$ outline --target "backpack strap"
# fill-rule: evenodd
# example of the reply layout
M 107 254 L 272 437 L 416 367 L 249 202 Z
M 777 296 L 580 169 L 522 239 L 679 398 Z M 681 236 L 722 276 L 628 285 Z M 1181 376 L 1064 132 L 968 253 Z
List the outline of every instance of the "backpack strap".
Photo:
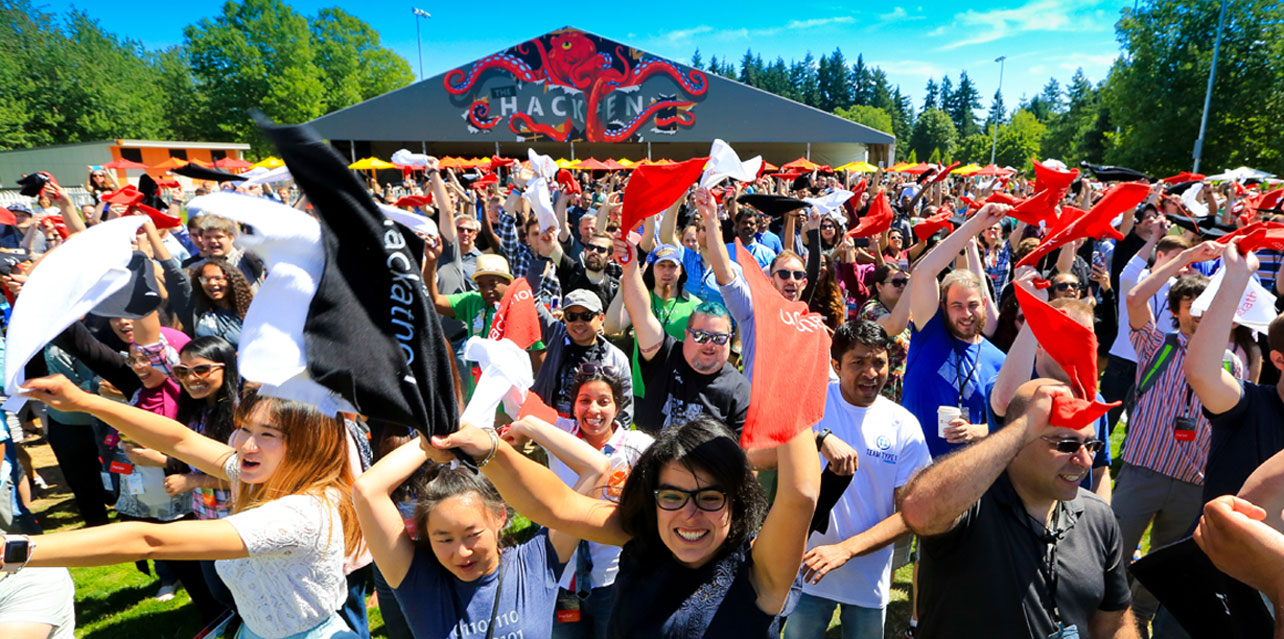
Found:
M 1178 333 L 1175 331 L 1167 334 L 1161 347 L 1152 357 L 1146 365 L 1144 373 L 1137 383 L 1136 394 L 1138 398 L 1145 394 L 1157 381 L 1163 372 L 1171 363 L 1179 346 Z

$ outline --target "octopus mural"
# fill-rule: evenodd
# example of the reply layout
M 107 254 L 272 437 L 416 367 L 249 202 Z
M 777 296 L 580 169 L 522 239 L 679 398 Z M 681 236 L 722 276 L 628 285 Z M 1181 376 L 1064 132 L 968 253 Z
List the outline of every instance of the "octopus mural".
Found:
M 575 29 L 566 28 L 531 40 L 447 73 L 443 83 L 448 94 L 468 101 L 463 116 L 473 132 L 489 132 L 504 123 L 514 135 L 527 139 L 545 139 L 553 141 L 622 142 L 641 142 L 640 130 L 649 122 L 654 122 L 651 131 L 661 135 L 694 125 L 696 100 L 708 91 L 707 77 L 698 70 L 684 70 L 673 63 Z M 650 79 L 667 78 L 673 82 L 654 83 L 657 93 L 647 96 L 642 86 Z

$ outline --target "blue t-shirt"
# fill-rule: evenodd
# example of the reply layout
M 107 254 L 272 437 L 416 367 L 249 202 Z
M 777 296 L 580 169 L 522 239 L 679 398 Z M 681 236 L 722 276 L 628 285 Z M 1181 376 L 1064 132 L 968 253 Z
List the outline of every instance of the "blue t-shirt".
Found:
M 778 253 L 756 241 L 745 247 L 764 271 L 766 271 Z M 726 245 L 727 251 L 731 261 L 736 262 L 737 258 L 737 251 L 736 244 L 733 242 Z
M 462 582 L 441 565 L 429 550 L 417 549 L 410 568 L 395 593 L 414 636 L 423 638 L 460 639 L 484 639 L 494 606 L 499 571 L 470 582 Z M 503 584 L 495 619 L 496 629 L 493 637 L 523 637 L 527 639 L 545 639 L 550 638 L 558 588 L 558 579 L 565 565 L 560 563 L 548 537 L 548 529 L 541 529 L 532 539 L 520 545 L 505 549 L 501 557 Z
M 1094 456 L 1092 464 L 1093 469 L 1110 466 L 1112 462 L 1109 443 L 1107 420 L 1107 416 L 1103 415 L 1094 422 L 1095 438 L 1106 443 Z M 993 412 L 993 408 L 989 400 L 997 380 L 997 375 L 988 380 L 984 387 L 984 391 L 986 399 L 987 421 L 991 434 L 1006 425 L 1006 416 L 1000 417 Z M 1080 483 L 1083 488 L 1091 492 L 1093 478 L 1090 472 Z M 1104 398 L 1098 393 L 1095 401 L 1105 402 Z M 1032 373 L 1030 380 L 1037 378 L 1037 373 Z
M 957 339 L 948 331 L 944 311 L 940 310 L 919 330 L 911 323 L 912 332 L 905 367 L 902 405 L 916 417 L 922 427 L 929 450 L 934 459 L 946 454 L 957 448 L 938 435 L 938 408 L 942 406 L 956 406 L 964 410 L 962 417 L 971 423 L 984 423 L 987 413 L 987 405 L 983 384 L 999 373 L 1005 354 L 983 337 L 979 343 L 969 344 Z
M 756 241 L 771 250 L 776 254 L 783 252 L 784 247 L 780 236 L 769 230 L 765 231 L 761 231 L 756 234 Z

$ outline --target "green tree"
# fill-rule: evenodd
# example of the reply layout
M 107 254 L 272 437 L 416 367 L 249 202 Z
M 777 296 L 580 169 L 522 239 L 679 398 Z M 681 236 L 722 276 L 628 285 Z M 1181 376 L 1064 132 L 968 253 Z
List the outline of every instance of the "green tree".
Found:
M 1001 92 L 996 89 L 991 107 L 987 115 L 986 125 L 987 127 L 997 124 L 1002 124 L 1006 118 L 1006 111 Z
M 1116 25 L 1116 35 L 1128 53 L 1115 63 L 1103 94 L 1112 122 L 1120 128 L 1106 155 L 1109 161 L 1160 175 L 1191 168 L 1193 147 L 1198 133 L 1221 3 L 1215 0 L 1155 0 L 1143 4 L 1137 12 L 1126 12 Z M 1226 3 L 1226 18 L 1204 144 L 1201 171 L 1247 165 L 1277 173 L 1284 172 L 1284 83 L 1284 39 L 1281 35 L 1284 7 L 1278 0 L 1238 0 Z
M 221 15 L 187 27 L 184 34 L 198 88 L 208 95 L 212 111 L 209 116 L 220 123 L 217 128 L 241 141 L 263 142 L 250 117 L 250 110 L 258 109 L 274 120 L 282 122 L 305 122 L 325 113 L 325 88 L 312 44 L 307 20 L 280 0 L 245 0 L 225 3 Z
M 976 133 L 963 138 L 960 142 L 954 156 L 965 162 L 972 162 L 984 165 L 989 162 L 992 143 L 991 135 L 984 133 Z
M 980 96 L 979 92 L 968 76 L 966 71 L 961 71 L 958 88 L 950 94 L 950 99 L 943 108 L 950 116 L 961 135 L 965 136 L 980 131 L 976 121 L 975 110 L 981 107 Z
M 939 90 L 934 78 L 929 78 L 924 90 L 924 94 L 923 110 L 940 107 L 939 98 Z
M 941 151 L 939 147 L 933 149 L 928 159 L 928 163 L 935 164 L 940 164 L 942 160 L 942 156 Z
M 868 105 L 873 103 L 873 89 L 870 70 L 863 61 L 863 54 L 858 54 L 857 61 L 852 67 L 849 79 L 852 101 L 856 105 Z
M 792 63 L 790 69 L 790 83 L 798 94 L 802 103 L 815 107 L 819 107 L 820 103 L 819 93 L 820 95 L 819 83 L 813 55 L 808 51 L 802 61 Z
M 1064 111 L 1053 116 L 1048 123 L 1048 130 L 1041 147 L 1043 157 L 1059 159 L 1072 166 L 1084 160 L 1099 161 L 1103 160 L 1100 149 L 1095 154 L 1085 147 L 1086 135 L 1097 123 L 1100 101 L 1099 92 L 1087 78 L 1082 69 L 1078 69 L 1067 86 L 1066 91 L 1066 107 Z
M 790 84 L 788 67 L 782 57 L 778 57 L 772 64 L 764 68 L 762 76 L 762 89 L 797 101 L 797 93 Z
M 409 62 L 391 50 L 381 46 L 379 34 L 365 22 L 338 8 L 325 8 L 310 23 L 316 65 L 322 73 L 326 111 L 334 111 L 406 86 L 415 79 Z
M 918 163 L 917 155 L 917 151 L 911 148 L 909 155 L 905 159 L 906 162 L 914 163 Z
M 841 108 L 835 111 L 836 115 L 886 133 L 894 133 L 893 117 L 885 110 L 877 107 L 866 105 L 852 105 L 851 107 Z
M 908 96 L 902 93 L 898 85 L 893 92 L 893 108 L 891 112 L 894 133 L 898 141 L 910 140 L 914 118 L 913 108 Z
M 850 90 L 847 66 L 840 50 L 836 50 L 831 56 L 821 58 L 817 73 L 817 77 L 819 93 L 819 109 L 832 112 L 838 108 L 849 106 L 851 102 Z
M 938 109 L 927 109 L 918 118 L 911 135 L 910 148 L 920 156 L 929 156 L 934 149 L 940 149 L 942 153 L 953 156 L 958 138 L 957 132 L 953 122 L 948 115 Z
M 705 68 L 699 48 L 697 47 L 692 56 L 690 62 L 691 67 L 698 70 L 702 70 Z
M 1060 85 L 1055 78 L 1051 78 L 1039 94 L 1030 100 L 1027 107 L 1040 121 L 1047 123 L 1061 111 L 1062 102 Z
M 752 51 L 747 49 L 740 63 L 739 81 L 750 86 L 758 86 L 758 67 Z
M 954 103 L 954 90 L 952 81 L 948 75 L 944 75 L 939 85 L 939 92 L 937 102 L 938 106 L 935 107 L 948 114 Z
M 1043 138 L 1047 132 L 1047 127 L 1042 123 L 1029 111 L 1023 109 L 1015 112 L 1008 124 L 999 126 L 995 162 L 1001 166 L 1009 166 L 1020 167 L 1025 166 L 1029 159 L 1039 155 Z

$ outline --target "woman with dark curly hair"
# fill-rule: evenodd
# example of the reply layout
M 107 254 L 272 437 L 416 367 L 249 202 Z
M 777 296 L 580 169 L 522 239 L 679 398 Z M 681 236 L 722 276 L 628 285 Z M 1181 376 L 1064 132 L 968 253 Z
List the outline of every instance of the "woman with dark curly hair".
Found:
M 162 241 L 156 228 L 149 222 L 142 227 L 151 245 L 155 259 L 161 263 L 168 295 L 168 307 L 182 323 L 184 332 L 195 337 L 214 336 L 221 337 L 235 347 L 238 343 L 243 320 L 253 298 L 253 291 L 244 274 L 223 257 L 212 257 L 194 266 L 189 273 L 185 273 L 178 259 L 174 258 Z

